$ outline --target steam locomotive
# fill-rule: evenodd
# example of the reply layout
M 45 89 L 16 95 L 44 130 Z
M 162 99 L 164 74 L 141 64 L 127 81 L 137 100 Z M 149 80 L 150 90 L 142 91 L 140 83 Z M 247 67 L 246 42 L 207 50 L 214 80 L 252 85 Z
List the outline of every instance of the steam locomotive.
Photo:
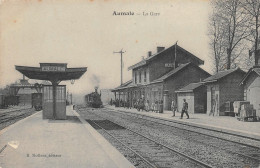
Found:
M 95 92 L 93 92 L 89 94 L 85 95 L 85 104 L 87 107 L 98 108 L 102 107 L 102 103 L 103 104 L 101 100 L 101 93 L 100 95 L 97 91 L 98 87 L 95 87 Z

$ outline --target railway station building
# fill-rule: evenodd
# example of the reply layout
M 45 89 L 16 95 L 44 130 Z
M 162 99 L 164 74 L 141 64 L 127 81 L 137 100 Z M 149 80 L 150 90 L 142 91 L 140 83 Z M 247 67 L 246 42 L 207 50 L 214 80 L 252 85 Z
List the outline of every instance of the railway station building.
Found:
M 189 84 L 201 81 L 210 76 L 210 74 L 198 66 L 205 64 L 203 61 L 191 53 L 176 44 L 175 44 L 170 47 L 165 49 L 164 47 L 157 47 L 157 53 L 153 54 L 150 50 L 148 53 L 148 56 L 139 62 L 129 67 L 128 70 L 132 70 L 132 78 L 131 80 L 112 90 L 115 94 L 115 98 L 124 101 L 128 102 L 132 108 L 134 104 L 139 98 L 144 98 L 145 102 L 148 99 L 150 107 L 152 103 L 162 102 L 164 110 L 170 110 L 170 105 L 172 100 L 178 101 L 177 98 L 177 94 L 175 91 Z

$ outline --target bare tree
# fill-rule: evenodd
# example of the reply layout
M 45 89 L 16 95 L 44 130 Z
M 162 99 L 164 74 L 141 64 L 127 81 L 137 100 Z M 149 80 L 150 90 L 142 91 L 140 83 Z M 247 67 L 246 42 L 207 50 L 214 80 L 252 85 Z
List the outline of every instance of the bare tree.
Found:
M 259 24 L 260 6 L 260 0 L 245 0 L 244 5 L 245 14 L 250 17 L 248 24 L 250 28 L 251 32 L 251 38 L 247 38 L 254 44 L 253 51 L 250 52 L 254 52 L 255 58 L 255 65 L 258 65 L 259 56 L 260 52 L 258 51 L 259 35 Z
M 247 22 L 248 22 L 248 15 L 245 15 L 242 11 L 244 10 L 242 0 L 212 0 L 213 13 L 210 19 L 210 26 L 212 27 L 211 31 L 217 28 L 218 34 L 222 37 L 219 39 L 214 41 L 214 32 L 211 41 L 211 45 L 215 55 L 215 58 L 216 54 L 219 58 L 215 59 L 216 67 L 216 71 L 223 69 L 229 69 L 237 66 L 235 63 L 238 58 L 244 55 L 245 48 L 243 42 L 249 35 L 248 29 L 249 29 Z M 216 43 L 219 48 L 213 48 Z M 225 52 L 222 51 L 225 50 Z M 222 60 L 222 62 L 219 61 Z
M 215 66 L 214 67 L 214 71 L 217 72 L 224 69 L 223 68 L 222 65 L 224 64 L 225 50 L 225 31 L 223 28 L 223 26 L 224 24 L 222 19 L 218 17 L 218 12 L 219 8 L 214 3 L 216 2 L 212 2 L 212 14 L 209 19 L 209 29 L 210 47 L 213 55 L 213 59 L 212 57 Z

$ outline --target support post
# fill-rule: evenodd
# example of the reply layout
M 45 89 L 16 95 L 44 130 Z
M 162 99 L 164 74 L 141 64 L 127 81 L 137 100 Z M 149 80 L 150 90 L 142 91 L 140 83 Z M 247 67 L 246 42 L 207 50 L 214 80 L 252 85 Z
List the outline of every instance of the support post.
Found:
M 123 67 L 122 60 L 122 56 L 123 52 L 121 52 L 121 86 L 123 83 L 123 77 L 122 73 Z
M 53 90 L 53 118 L 55 121 L 56 117 L 56 94 L 57 82 L 52 82 Z
M 120 106 L 120 96 L 121 92 L 119 92 L 119 108 Z

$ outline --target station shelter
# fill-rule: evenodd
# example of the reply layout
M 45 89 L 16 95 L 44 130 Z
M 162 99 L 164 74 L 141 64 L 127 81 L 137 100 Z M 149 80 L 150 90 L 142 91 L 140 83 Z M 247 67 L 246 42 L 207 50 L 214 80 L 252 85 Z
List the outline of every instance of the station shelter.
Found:
M 45 80 L 49 81 L 53 84 L 51 85 L 43 85 L 43 119 L 66 119 L 66 86 L 64 85 L 60 85 L 58 84 L 62 81 L 69 80 L 75 81 L 74 80 L 78 79 L 87 71 L 87 67 L 73 68 L 67 68 L 67 63 L 40 63 L 40 67 L 15 66 L 16 70 L 18 71 L 27 77 L 31 79 L 41 80 Z

